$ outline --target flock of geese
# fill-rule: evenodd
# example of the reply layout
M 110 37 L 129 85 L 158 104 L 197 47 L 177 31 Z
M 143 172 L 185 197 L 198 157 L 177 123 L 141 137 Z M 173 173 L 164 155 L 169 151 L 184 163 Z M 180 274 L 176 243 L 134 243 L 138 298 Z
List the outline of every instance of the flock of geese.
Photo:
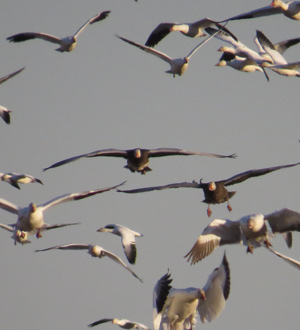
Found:
M 284 14 L 288 19 L 300 20 L 300 1 L 286 3 L 280 0 L 273 0 L 271 5 L 232 17 L 219 22 L 206 18 L 194 23 L 161 23 L 151 32 L 144 46 L 120 36 L 116 36 L 121 40 L 161 59 L 169 64 L 170 68 L 167 73 L 181 76 L 187 69 L 191 56 L 210 39 L 217 38 L 232 45 L 218 49 L 223 53 L 217 66 L 226 65 L 238 70 L 246 72 L 261 71 L 269 79 L 265 69 L 267 68 L 279 74 L 289 76 L 300 76 L 298 70 L 300 62 L 288 63 L 281 54 L 292 46 L 300 42 L 300 38 L 287 40 L 274 45 L 261 31 L 257 31 L 255 41 L 258 47 L 258 52 L 246 47 L 225 25 L 230 21 L 254 18 L 267 15 Z M 204 203 L 208 204 L 207 214 L 210 218 L 212 212 L 209 205 L 227 203 L 228 211 L 232 210 L 229 200 L 235 195 L 236 191 L 228 191 L 225 187 L 243 182 L 248 179 L 264 175 L 278 170 L 298 166 L 300 162 L 258 169 L 251 169 L 220 181 L 198 182 L 184 182 L 152 187 L 146 187 L 129 190 L 122 189 L 125 182 L 110 187 L 76 193 L 64 194 L 40 205 L 33 202 L 25 207 L 20 207 L 0 197 L 0 208 L 17 216 L 15 224 L 0 224 L 0 227 L 10 232 L 15 243 L 30 243 L 29 236 L 34 235 L 40 239 L 43 231 L 68 226 L 76 225 L 79 223 L 68 223 L 51 225 L 44 222 L 44 212 L 49 208 L 65 202 L 76 201 L 113 190 L 122 193 L 132 194 L 174 188 L 201 188 L 204 194 Z M 172 275 L 168 272 L 157 281 L 153 291 L 153 326 L 155 330 L 175 330 L 192 329 L 197 321 L 198 313 L 202 323 L 211 322 L 219 316 L 225 307 L 230 291 L 230 267 L 225 253 L 220 265 L 212 272 L 203 288 L 190 287 L 185 289 L 172 288 Z M 204 229 L 192 248 L 185 256 L 191 264 L 195 264 L 211 254 L 217 247 L 228 244 L 242 244 L 246 246 L 249 253 L 253 253 L 254 248 L 264 247 L 293 266 L 300 270 L 299 262 L 272 249 L 271 238 L 278 233 L 282 233 L 288 247 L 292 247 L 292 231 L 300 231 L 300 213 L 286 208 L 266 215 L 260 214 L 247 215 L 236 221 L 215 219 Z M 59 167 L 82 158 L 103 157 L 120 157 L 126 159 L 127 163 L 124 167 L 133 173 L 137 172 L 144 175 L 151 170 L 149 163 L 151 157 L 180 156 L 203 156 L 234 159 L 236 154 L 224 155 L 171 148 L 146 149 L 137 148 L 128 150 L 112 149 L 103 149 L 64 159 L 44 168 L 43 171 Z M 7 38 L 10 42 L 17 43 L 33 39 L 39 39 L 60 45 L 56 50 L 60 52 L 71 52 L 76 46 L 78 37 L 88 26 L 105 19 L 109 16 L 110 11 L 104 11 L 89 19 L 71 36 L 60 38 L 45 33 L 33 32 L 18 33 Z M 209 35 L 205 40 L 201 42 L 184 58 L 174 59 L 153 48 L 170 33 L 179 30 L 183 35 L 194 38 Z M 101 258 L 106 256 L 124 268 L 133 276 L 142 282 L 141 278 L 117 255 L 97 245 L 85 244 L 65 244 L 36 250 L 37 253 L 52 250 L 85 250 L 93 257 Z M 136 261 L 136 238 L 144 235 L 119 224 L 109 224 L 96 231 L 110 233 L 121 237 L 121 241 L 127 261 L 133 266 Z M 20 190 L 19 184 L 35 183 L 44 184 L 41 180 L 28 174 L 8 173 L 0 173 L 0 179 Z M 126 329 L 150 329 L 143 324 L 124 319 L 104 318 L 89 324 L 89 328 L 109 322 Z M 10 124 L 10 110 L 0 105 L 0 115 L 6 124 Z M 0 79 L 0 84 L 22 72 L 23 68 Z

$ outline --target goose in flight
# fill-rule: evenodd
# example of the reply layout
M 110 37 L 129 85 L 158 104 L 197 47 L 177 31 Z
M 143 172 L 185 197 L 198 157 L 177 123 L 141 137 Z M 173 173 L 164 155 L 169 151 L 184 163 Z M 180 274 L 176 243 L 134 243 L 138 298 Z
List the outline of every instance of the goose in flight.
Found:
M 233 209 L 229 203 L 229 199 L 235 195 L 236 191 L 229 191 L 224 187 L 239 183 L 240 183 L 250 178 L 261 176 L 281 169 L 286 168 L 292 167 L 300 164 L 300 163 L 295 163 L 293 164 L 283 165 L 279 166 L 259 169 L 255 169 L 240 173 L 233 176 L 227 179 L 218 181 L 212 181 L 205 183 L 203 183 L 201 178 L 200 183 L 195 182 L 197 181 L 190 182 L 174 183 L 166 185 L 141 188 L 129 190 L 125 190 L 117 189 L 118 192 L 129 193 L 136 193 L 147 192 L 155 190 L 162 190 L 172 188 L 198 188 L 202 189 L 204 194 L 205 198 L 202 202 L 208 204 L 207 214 L 210 218 L 212 212 L 210 208 L 210 204 L 218 204 L 227 202 L 227 207 L 230 212 Z
M 0 224 L 0 228 L 2 228 L 8 231 L 13 233 L 12 238 L 13 239 L 14 239 L 15 246 L 17 242 L 22 244 L 22 245 L 26 243 L 30 243 L 32 242 L 28 240 L 28 236 L 32 234 L 34 232 L 20 231 L 20 230 L 16 228 L 15 223 L 14 225 L 10 225 Z M 53 229 L 60 228 L 72 225 L 76 225 L 80 223 L 76 223 L 60 224 L 50 225 L 45 223 L 39 230 L 40 230 L 40 232 Z
M 202 289 L 191 287 L 184 289 L 178 289 L 172 288 L 171 284 L 172 280 L 169 273 L 165 274 L 157 283 L 153 292 L 153 322 L 155 330 L 164 329 L 164 324 L 169 329 L 180 330 L 187 329 L 191 330 L 196 323 L 196 316 L 198 311 L 202 323 L 210 322 L 219 317 L 224 308 L 230 292 L 230 270 L 228 261 L 225 254 L 219 267 L 215 269 L 210 275 L 205 285 Z
M 26 68 L 24 67 L 16 71 L 5 76 L 0 78 L 0 84 L 1 84 L 7 80 L 18 74 L 24 70 Z
M 300 1 L 295 1 L 285 2 L 281 0 L 273 0 L 270 5 L 244 13 L 237 15 L 219 22 L 220 23 L 226 22 L 234 20 L 248 19 L 260 17 L 273 15 L 278 14 L 282 14 L 287 17 L 294 20 L 300 20 Z
M 164 38 L 172 31 L 179 31 L 184 35 L 193 38 L 198 37 L 202 37 L 206 36 L 205 29 L 213 25 L 225 31 L 229 34 L 236 38 L 231 32 L 219 23 L 208 18 L 204 18 L 196 22 L 190 23 L 161 23 L 152 31 L 145 44 L 145 46 L 154 47 Z
M 104 323 L 110 322 L 113 324 L 115 324 L 124 329 L 140 329 L 151 330 L 151 329 L 144 325 L 140 323 L 127 320 L 128 319 L 121 319 L 113 318 L 115 319 L 110 318 L 106 319 L 106 318 L 94 322 L 88 325 L 89 327 L 93 327 Z
M 67 245 L 62 245 L 50 247 L 45 249 L 35 250 L 35 252 L 39 252 L 46 251 L 54 249 L 67 250 L 88 250 L 88 252 L 92 257 L 96 257 L 101 258 L 106 256 L 120 265 L 126 269 L 135 277 L 142 282 L 143 282 L 118 256 L 111 252 L 106 250 L 101 247 L 97 245 L 85 244 L 65 244 Z
M 232 45 L 232 47 L 223 46 L 218 49 L 218 51 L 230 53 L 237 56 L 245 58 L 248 58 L 260 65 L 262 64 L 269 63 L 270 61 L 261 56 L 259 53 L 251 49 L 238 40 L 234 39 L 232 36 L 225 32 L 221 30 L 217 30 L 213 28 L 209 27 L 205 30 L 211 35 L 214 35 L 214 37 L 220 40 L 228 43 Z
M 66 159 L 58 162 L 48 167 L 43 169 L 43 171 L 63 165 L 74 161 L 82 158 L 86 158 L 103 156 L 112 157 L 121 157 L 127 159 L 127 165 L 123 167 L 130 169 L 131 173 L 138 172 L 145 175 L 147 171 L 151 171 L 151 168 L 148 167 L 150 157 L 175 156 L 182 156 L 193 155 L 206 156 L 220 158 L 234 158 L 237 156 L 234 154 L 227 156 L 202 152 L 193 152 L 175 148 L 169 148 L 147 149 L 136 148 L 136 149 L 123 150 L 117 149 L 109 149 L 99 150 L 77 156 Z
M 217 247 L 228 244 L 242 244 L 247 246 L 247 252 L 253 253 L 253 249 L 262 246 L 269 248 L 271 247 L 270 239 L 277 233 L 282 233 L 285 240 L 289 248 L 292 246 L 292 231 L 300 231 L 300 213 L 286 208 L 285 208 L 267 215 L 257 214 L 247 215 L 236 221 L 217 219 L 213 220 L 203 231 L 192 248 L 184 257 L 193 264 L 197 263 L 213 252 Z M 284 256 L 283 258 L 289 258 Z
M 18 189 L 20 189 L 19 183 L 20 184 L 34 183 L 36 182 L 42 184 L 44 183 L 39 179 L 27 174 L 11 173 L 0 173 L 0 180 L 8 183 L 14 187 Z
M 5 122 L 6 124 L 10 124 L 11 121 L 10 114 L 12 111 L 7 109 L 6 107 L 0 105 L 0 115 Z
M 136 247 L 135 237 L 142 237 L 143 235 L 124 226 L 117 224 L 109 224 L 104 227 L 99 228 L 96 232 L 108 232 L 116 235 L 121 237 L 121 241 L 123 249 L 127 259 L 128 260 L 130 264 L 135 264 L 137 252 Z
M 147 46 L 142 45 L 129 40 L 119 36 L 116 36 L 120 39 L 132 45 L 137 47 L 142 50 L 159 58 L 166 62 L 170 64 L 170 69 L 164 72 L 172 74 L 175 78 L 176 74 L 180 76 L 188 70 L 189 61 L 192 55 L 202 46 L 214 36 L 215 35 L 211 35 L 211 36 L 207 38 L 196 46 L 195 48 L 190 51 L 188 55 L 182 58 L 178 58 L 174 59 L 170 57 L 164 53 Z M 217 32 L 219 31 L 218 29 Z
M 277 51 L 275 47 L 271 42 L 262 32 L 257 30 L 257 39 L 259 43 L 265 52 L 269 55 L 272 60 L 271 64 L 267 63 L 262 65 L 281 75 L 288 76 L 293 76 L 300 77 L 300 73 L 298 70 L 300 67 L 300 61 L 291 63 L 288 63 L 284 57 L 283 57 L 279 51 Z
M 65 52 L 65 51 L 69 52 L 73 50 L 76 46 L 78 37 L 88 25 L 95 23 L 104 19 L 109 15 L 110 11 L 104 11 L 99 13 L 91 18 L 87 21 L 76 31 L 74 35 L 63 38 L 59 38 L 48 34 L 35 32 L 28 32 L 16 34 L 11 36 L 7 38 L 8 41 L 13 42 L 21 42 L 32 39 L 40 39 L 54 43 L 60 45 L 56 50 L 60 52 Z
M 36 231 L 37 238 L 41 238 L 41 231 L 45 225 L 44 220 L 44 212 L 49 208 L 62 203 L 70 201 L 76 201 L 82 199 L 101 193 L 114 189 L 118 187 L 124 183 L 120 184 L 112 187 L 75 193 L 66 194 L 55 198 L 45 203 L 40 205 L 36 205 L 36 203 L 31 203 L 26 207 L 19 207 L 12 203 L 1 198 L 0 199 L 0 208 L 5 210 L 18 216 L 17 222 L 15 224 L 16 229 L 30 233 Z
M 225 51 L 219 60 L 219 62 L 215 65 L 219 67 L 228 66 L 236 70 L 243 72 L 248 72 L 248 73 L 257 71 L 262 72 L 264 73 L 267 80 L 269 82 L 269 78 L 264 68 L 260 67 L 256 62 L 249 58 L 245 58 L 237 56 L 231 53 Z

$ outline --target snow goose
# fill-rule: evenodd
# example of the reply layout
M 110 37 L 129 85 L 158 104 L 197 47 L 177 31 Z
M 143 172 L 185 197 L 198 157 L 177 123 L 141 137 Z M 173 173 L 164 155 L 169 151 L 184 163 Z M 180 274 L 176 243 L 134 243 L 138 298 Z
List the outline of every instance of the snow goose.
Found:
M 300 61 L 291 63 L 288 63 L 285 58 L 281 55 L 281 53 L 276 50 L 274 46 L 271 42 L 262 32 L 257 30 L 257 37 L 258 41 L 266 53 L 270 56 L 272 60 L 272 64 L 263 64 L 264 66 L 281 75 L 288 76 L 293 76 L 300 77 L 300 72 L 297 71 L 298 68 L 300 68 Z
M 27 174 L 9 173 L 0 173 L 0 180 L 8 183 L 14 187 L 18 189 L 20 189 L 19 184 L 35 183 L 36 182 L 42 184 L 44 183 L 39 179 Z
M 212 253 L 217 247 L 228 244 L 242 244 L 247 246 L 247 252 L 253 253 L 253 249 L 262 246 L 269 248 L 271 245 L 270 241 L 271 237 L 277 233 L 282 233 L 289 248 L 292 244 L 292 235 L 291 231 L 300 231 L 300 214 L 297 212 L 284 207 L 284 209 L 268 214 L 269 215 L 257 214 L 247 215 L 236 221 L 217 219 L 213 220 L 203 231 L 192 248 L 184 257 L 193 264 L 196 263 Z
M 202 37 L 206 36 L 205 32 L 205 28 L 209 27 L 213 25 L 225 31 L 230 34 L 235 38 L 233 34 L 227 29 L 219 23 L 208 18 L 204 18 L 196 22 L 190 23 L 161 23 L 152 31 L 145 44 L 145 46 L 152 47 L 156 45 L 172 31 L 179 31 L 184 35 L 193 38 L 198 37 Z
M 273 0 L 270 5 L 244 13 L 240 14 L 224 20 L 218 23 L 226 22 L 234 20 L 248 19 L 266 16 L 278 14 L 282 14 L 291 19 L 298 20 L 300 20 L 300 1 L 296 1 L 284 2 L 280 0 Z
M 190 51 L 188 55 L 182 58 L 178 58 L 174 59 L 163 53 L 150 47 L 145 46 L 134 42 L 119 36 L 116 36 L 120 39 L 132 45 L 137 47 L 142 50 L 159 58 L 166 62 L 170 64 L 170 69 L 164 72 L 172 74 L 175 78 L 176 74 L 180 76 L 184 73 L 185 73 L 188 68 L 189 61 L 192 55 L 202 46 L 214 36 L 215 35 L 211 35 L 211 36 L 207 38 L 196 46 L 192 51 Z M 216 30 L 217 32 L 220 30 Z
M 219 67 L 228 66 L 236 70 L 243 72 L 248 72 L 248 73 L 257 71 L 262 72 L 264 73 L 267 80 L 269 82 L 269 78 L 264 69 L 264 68 L 260 67 L 256 62 L 251 59 L 247 58 L 244 58 L 240 57 L 228 52 L 224 52 L 219 61 L 219 62 L 215 65 Z
M 115 324 L 124 329 L 141 329 L 150 330 L 150 328 L 140 323 L 132 321 L 125 319 L 109 318 L 107 319 L 102 319 L 94 322 L 88 325 L 89 327 L 93 327 L 98 325 L 101 324 L 109 322 Z
M 48 167 L 43 169 L 43 171 L 63 165 L 85 157 L 89 158 L 92 157 L 106 156 L 109 157 L 121 157 L 127 159 L 127 165 L 123 167 L 130 169 L 131 172 L 138 172 L 142 174 L 146 174 L 146 172 L 151 170 L 148 166 L 150 157 L 177 156 L 197 155 L 202 156 L 206 156 L 220 158 L 234 158 L 237 156 L 234 154 L 227 156 L 220 155 L 202 152 L 195 152 L 183 150 L 184 149 L 170 148 L 146 149 L 137 148 L 135 149 L 124 150 L 116 149 L 107 149 L 99 150 L 77 156 L 66 159 L 58 162 Z
M 0 105 L 0 115 L 5 122 L 6 124 L 10 124 L 11 121 L 10 114 L 12 111 L 7 109 L 6 107 Z
M 16 75 L 23 71 L 25 68 L 26 67 L 24 67 L 20 69 L 1 78 L 0 79 L 0 84 L 11 78 Z
M 238 40 L 235 40 L 232 36 L 227 33 L 226 32 L 209 27 L 205 30 L 211 35 L 213 35 L 218 39 L 228 43 L 232 45 L 234 47 L 228 47 L 224 46 L 218 49 L 218 51 L 227 52 L 227 53 L 231 53 L 234 55 L 245 58 L 248 58 L 260 65 L 260 64 L 269 63 L 266 59 L 256 52 L 248 47 Z
M 30 243 L 32 242 L 28 240 L 28 236 L 32 234 L 33 234 L 34 231 L 29 232 L 25 231 L 18 230 L 15 224 L 11 226 L 9 225 L 0 224 L 0 227 L 9 231 L 13 233 L 12 239 L 13 237 L 15 246 L 17 242 L 22 244 L 26 243 Z M 49 230 L 54 229 L 60 228 L 73 225 L 77 225 L 80 223 L 75 223 L 59 224 L 51 225 L 44 223 L 42 227 L 38 230 L 41 232 Z
M 118 187 L 124 183 L 111 187 L 77 193 L 72 193 L 63 195 L 55 198 L 45 203 L 38 206 L 34 203 L 30 203 L 28 207 L 19 207 L 12 203 L 1 198 L 0 199 L 0 208 L 5 210 L 18 216 L 15 226 L 18 230 L 30 232 L 37 231 L 36 235 L 38 239 L 41 235 L 40 232 L 45 224 L 44 221 L 44 212 L 49 208 L 62 203 L 70 201 L 76 201 L 82 199 L 101 193 L 114 189 Z
M 97 231 L 100 232 L 108 232 L 116 235 L 121 237 L 121 241 L 124 252 L 129 263 L 134 264 L 136 260 L 136 254 L 137 256 L 135 237 L 142 237 L 143 235 L 124 226 L 117 224 L 109 224 L 104 227 L 99 228 Z
M 85 244 L 65 244 L 67 245 L 63 245 L 55 246 L 44 249 L 35 250 L 35 252 L 39 252 L 48 251 L 53 249 L 68 250 L 88 250 L 88 252 L 92 257 L 96 257 L 101 258 L 106 256 L 120 265 L 126 269 L 135 277 L 140 281 L 143 282 L 118 256 L 111 252 L 97 245 Z
M 170 284 L 172 280 L 169 273 L 165 274 L 157 283 L 153 292 L 153 322 L 155 330 L 163 329 L 165 324 L 168 329 L 184 330 L 182 329 L 191 329 L 196 322 L 196 314 L 199 313 L 201 322 L 205 323 L 206 321 L 210 322 L 219 317 L 225 307 L 225 303 L 229 296 L 230 290 L 230 269 L 225 253 L 223 259 L 219 267 L 215 269 L 210 275 L 205 285 L 202 289 L 191 287 L 184 289 L 173 289 Z
M 69 52 L 73 50 L 76 46 L 78 37 L 88 25 L 95 23 L 104 19 L 109 15 L 110 11 L 104 11 L 99 13 L 91 18 L 87 21 L 76 31 L 74 35 L 63 38 L 59 38 L 49 34 L 33 32 L 28 32 L 16 34 L 11 36 L 7 38 L 8 41 L 13 42 L 21 42 L 32 39 L 41 39 L 53 43 L 60 45 L 56 50 L 60 52 L 65 52 L 65 51 Z
M 255 169 L 240 173 L 229 178 L 224 180 L 218 181 L 212 181 L 207 183 L 203 183 L 201 178 L 200 183 L 195 182 L 197 181 L 190 182 L 174 183 L 166 185 L 141 188 L 129 190 L 125 190 L 117 189 L 118 192 L 129 193 L 136 193 L 147 192 L 155 190 L 162 190 L 172 188 L 198 188 L 202 189 L 204 194 L 205 198 L 202 202 L 208 204 L 207 214 L 210 218 L 212 212 L 210 208 L 210 204 L 218 204 L 227 202 L 228 206 L 227 207 L 229 211 L 233 210 L 229 203 L 229 199 L 235 195 L 236 191 L 229 191 L 224 187 L 235 184 L 240 183 L 250 178 L 259 176 L 267 174 L 274 171 L 295 166 L 300 164 L 300 163 L 295 163 L 293 164 L 283 165 L 279 166 L 259 169 Z

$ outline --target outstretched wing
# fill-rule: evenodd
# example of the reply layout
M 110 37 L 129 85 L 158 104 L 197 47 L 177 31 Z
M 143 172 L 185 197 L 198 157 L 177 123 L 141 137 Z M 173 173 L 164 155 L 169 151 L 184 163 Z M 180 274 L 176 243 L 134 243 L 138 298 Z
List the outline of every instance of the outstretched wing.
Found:
M 41 252 L 50 250 L 54 249 L 69 250 L 85 250 L 89 249 L 89 245 L 85 244 L 68 244 L 64 245 L 60 245 L 47 248 L 43 249 L 35 250 L 35 252 Z
M 24 67 L 20 69 L 1 78 L 0 79 L 0 84 L 11 78 L 21 72 L 26 68 Z
M 159 148 L 157 149 L 151 149 L 149 152 L 149 157 L 159 157 L 164 156 L 181 155 L 185 156 L 186 155 L 193 155 L 206 156 L 220 158 L 235 158 L 237 157 L 235 153 L 230 155 L 223 155 L 211 153 L 203 152 L 198 152 L 188 151 L 183 149 L 171 148 Z
M 113 319 L 103 319 L 96 321 L 88 325 L 89 327 L 93 327 L 103 323 L 111 322 Z
M 284 165 L 280 166 L 272 167 L 267 168 L 250 170 L 236 175 L 226 180 L 224 180 L 224 185 L 227 186 L 239 183 L 244 181 L 250 178 L 255 177 L 256 177 L 270 173 L 274 171 L 295 166 L 300 164 L 300 163 L 295 163 L 293 164 Z
M 104 11 L 102 12 L 97 14 L 88 20 L 78 29 L 74 35 L 74 37 L 78 37 L 80 33 L 82 33 L 85 28 L 90 24 L 91 24 L 95 23 L 104 19 L 109 16 L 110 11 Z
M 54 43 L 61 45 L 61 39 L 52 35 L 47 34 L 43 33 L 33 32 L 26 32 L 22 33 L 16 34 L 7 38 L 8 41 L 13 42 L 21 42 L 33 39 L 41 39 L 49 42 Z
M 151 33 L 148 38 L 144 46 L 153 47 L 156 45 L 171 32 L 170 29 L 177 23 L 160 23 Z
M 248 19 L 266 16 L 277 14 L 280 14 L 281 12 L 280 8 L 276 8 L 268 6 L 267 6 L 257 9 L 244 13 L 240 14 L 224 20 L 220 21 L 220 23 L 235 20 Z

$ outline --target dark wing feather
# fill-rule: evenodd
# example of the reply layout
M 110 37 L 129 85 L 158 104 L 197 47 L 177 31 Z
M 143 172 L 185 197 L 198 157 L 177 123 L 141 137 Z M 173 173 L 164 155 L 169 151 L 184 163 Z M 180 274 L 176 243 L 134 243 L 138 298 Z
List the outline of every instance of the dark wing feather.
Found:
M 265 219 L 268 220 L 268 221 L 273 232 L 273 233 L 280 232 L 278 233 L 283 233 L 291 231 L 300 231 L 300 213 L 296 212 L 287 208 L 272 213 L 267 215 L 265 215 Z
M 153 149 L 149 151 L 149 157 L 160 157 L 164 156 L 181 155 L 185 156 L 186 155 L 192 155 L 207 156 L 221 158 L 236 158 L 236 154 L 226 155 L 227 156 L 222 155 L 209 153 L 203 152 L 196 152 L 188 151 L 183 149 L 171 148 L 159 148 L 157 149 Z
M 147 192 L 155 190 L 162 190 L 170 188 L 179 188 L 183 187 L 188 188 L 199 188 L 199 184 L 197 182 L 193 182 L 189 183 L 187 182 L 184 182 L 180 183 L 175 183 L 167 185 L 161 186 L 157 186 L 141 188 L 137 189 L 127 190 L 123 190 L 117 189 L 118 192 L 129 193 L 134 193 Z
M 158 315 L 162 310 L 164 306 L 166 300 L 172 287 L 171 285 L 172 279 L 170 278 L 171 274 L 169 272 L 160 278 L 156 285 L 154 289 L 156 296 L 155 304 Z
M 48 167 L 43 169 L 43 171 L 45 171 L 49 169 L 61 166 L 77 160 L 82 158 L 89 157 L 107 156 L 116 157 L 121 157 L 126 158 L 127 156 L 127 151 L 125 150 L 111 149 L 102 149 L 104 150 L 100 150 L 84 154 L 77 156 L 72 157 L 58 162 Z
M 110 322 L 114 319 L 102 319 L 97 321 L 96 321 L 88 325 L 89 327 L 93 327 L 103 323 Z
M 226 275 L 225 284 L 223 290 L 223 292 L 225 300 L 227 300 L 229 296 L 230 292 L 230 287 L 231 283 L 230 276 L 230 269 L 228 261 L 225 252 L 224 255 L 222 262 L 223 267 L 224 265 Z
M 226 180 L 224 180 L 224 185 L 227 186 L 239 183 L 244 181 L 250 178 L 255 177 L 256 177 L 267 174 L 271 172 L 285 168 L 292 167 L 300 164 L 300 163 L 296 163 L 292 164 L 284 165 L 280 166 L 272 167 L 267 168 L 250 170 L 236 175 Z
M 164 38 L 170 33 L 170 32 L 171 27 L 176 23 L 161 23 L 152 31 L 145 44 L 145 46 L 152 47 L 153 47 L 156 45 Z
M 21 72 L 26 68 L 24 67 L 8 75 L 1 78 L 0 79 L 0 84 L 11 78 Z

